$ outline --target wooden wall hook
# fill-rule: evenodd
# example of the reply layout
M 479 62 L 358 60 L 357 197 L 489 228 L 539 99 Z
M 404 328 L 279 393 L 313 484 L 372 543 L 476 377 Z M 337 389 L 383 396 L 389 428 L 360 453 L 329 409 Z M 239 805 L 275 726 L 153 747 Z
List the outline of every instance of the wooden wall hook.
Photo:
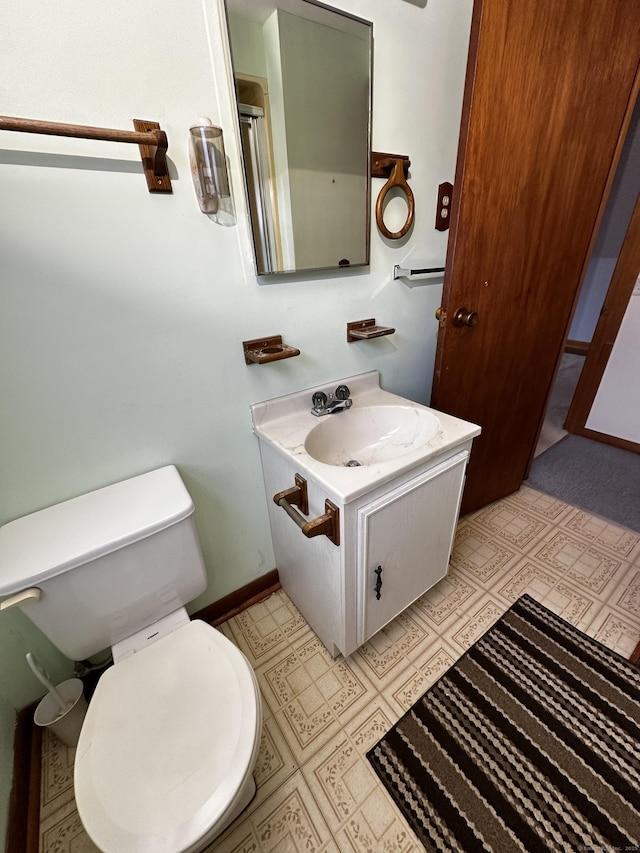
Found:
M 413 224 L 415 212 L 415 199 L 406 179 L 410 165 L 409 157 L 402 155 L 396 155 L 372 152 L 371 157 L 371 177 L 388 178 L 379 194 L 376 203 L 376 221 L 379 229 L 383 235 L 389 239 L 399 239 L 407 233 Z M 403 226 L 397 232 L 391 232 L 384 223 L 383 210 L 384 201 L 388 192 L 396 186 L 405 194 L 408 208 L 407 218 Z

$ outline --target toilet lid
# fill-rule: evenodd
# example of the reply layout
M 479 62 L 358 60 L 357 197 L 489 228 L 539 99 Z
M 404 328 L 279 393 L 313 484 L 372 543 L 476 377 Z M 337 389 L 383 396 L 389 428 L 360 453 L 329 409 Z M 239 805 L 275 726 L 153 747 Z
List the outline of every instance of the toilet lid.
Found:
M 254 761 L 261 720 L 259 695 L 253 671 L 240 651 L 219 631 L 196 619 L 107 670 L 98 683 L 81 732 L 75 758 L 75 794 L 79 813 L 87 832 L 101 850 L 122 853 L 165 853 L 187 850 L 218 822 L 230 807 Z

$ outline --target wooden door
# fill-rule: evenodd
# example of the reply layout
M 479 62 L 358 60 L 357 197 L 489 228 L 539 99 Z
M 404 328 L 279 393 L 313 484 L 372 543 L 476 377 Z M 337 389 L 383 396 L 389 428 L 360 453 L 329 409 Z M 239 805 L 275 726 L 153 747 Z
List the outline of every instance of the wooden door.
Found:
M 442 307 L 446 316 L 439 329 L 432 397 L 434 407 L 482 425 L 483 433 L 473 444 L 462 511 L 467 512 L 516 490 L 527 472 L 591 246 L 635 96 L 640 55 L 640 18 L 638 0 L 475 0 Z M 477 313 L 477 325 L 455 325 L 459 309 Z

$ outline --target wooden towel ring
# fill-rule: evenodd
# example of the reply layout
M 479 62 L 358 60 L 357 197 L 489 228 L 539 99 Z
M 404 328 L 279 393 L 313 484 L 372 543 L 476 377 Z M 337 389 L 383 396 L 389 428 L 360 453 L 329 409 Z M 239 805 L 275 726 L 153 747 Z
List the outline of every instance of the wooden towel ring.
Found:
M 389 239 L 399 239 L 407 233 L 413 224 L 415 211 L 415 201 L 412 191 L 407 182 L 406 177 L 411 162 L 407 156 L 386 154 L 372 151 L 371 173 L 372 177 L 382 177 L 388 179 L 379 194 L 376 203 L 376 219 L 377 225 L 382 234 Z M 408 213 L 405 223 L 398 231 L 392 232 L 385 226 L 383 215 L 383 206 L 386 195 L 393 187 L 398 187 L 405 195 L 408 208 Z

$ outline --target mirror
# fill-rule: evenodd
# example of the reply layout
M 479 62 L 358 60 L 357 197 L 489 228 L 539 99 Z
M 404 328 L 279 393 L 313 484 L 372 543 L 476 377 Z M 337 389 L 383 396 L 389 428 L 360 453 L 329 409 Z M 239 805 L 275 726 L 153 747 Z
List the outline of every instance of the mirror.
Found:
M 372 24 L 306 0 L 226 0 L 228 24 L 242 144 L 246 190 L 258 275 L 361 266 L 369 263 L 370 193 L 370 129 Z

